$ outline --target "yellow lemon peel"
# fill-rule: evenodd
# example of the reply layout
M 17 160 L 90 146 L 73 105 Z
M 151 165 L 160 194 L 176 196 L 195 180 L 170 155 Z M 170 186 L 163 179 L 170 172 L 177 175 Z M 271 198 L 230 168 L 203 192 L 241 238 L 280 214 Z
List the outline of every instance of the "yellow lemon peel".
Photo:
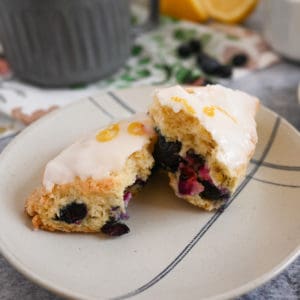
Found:
M 232 24 L 241 22 L 246 19 L 256 6 L 259 0 L 200 0 L 203 6 L 207 12 L 210 17 L 220 22 L 228 23 Z
M 186 92 L 190 94 L 195 94 L 195 91 L 191 88 L 185 88 Z
M 127 130 L 129 134 L 140 136 L 145 134 L 146 133 L 144 124 L 140 122 L 133 122 L 131 123 L 130 123 Z
M 182 19 L 186 19 L 191 21 L 200 22 L 206 21 L 208 17 L 208 15 L 202 3 L 202 1 L 196 0 L 161 0 L 160 3 L 160 10 L 162 14 L 168 15 L 177 18 Z
M 176 96 L 174 96 L 170 99 L 173 101 L 179 103 L 181 103 L 189 113 L 194 114 L 196 113 L 193 107 L 187 103 L 187 100 L 183 98 Z
M 225 110 L 222 107 L 218 106 L 205 106 L 203 109 L 204 114 L 205 114 L 210 117 L 214 117 L 215 115 L 215 111 L 217 110 L 221 112 L 231 119 L 233 122 L 237 123 L 237 119 L 232 116 Z
M 115 138 L 118 134 L 120 130 L 119 124 L 116 123 L 111 125 L 105 129 L 99 132 L 96 136 L 96 140 L 99 142 L 106 142 L 110 141 Z

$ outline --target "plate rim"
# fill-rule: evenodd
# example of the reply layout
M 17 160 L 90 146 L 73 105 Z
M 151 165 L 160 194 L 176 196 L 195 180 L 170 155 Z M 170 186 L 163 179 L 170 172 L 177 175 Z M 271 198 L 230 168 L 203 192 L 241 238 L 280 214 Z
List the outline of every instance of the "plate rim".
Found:
M 29 267 L 28 267 L 13 254 L 9 250 L 1 236 L 1 230 L 0 233 L 0 252 L 10 265 L 32 282 L 59 296 L 77 299 L 95 300 L 97 299 L 83 294 L 75 293 L 54 282 L 40 277 Z M 271 269 L 260 276 L 236 288 L 226 292 L 206 298 L 209 300 L 215 300 L 228 299 L 242 295 L 252 290 L 261 286 L 279 274 L 300 255 L 300 244 L 292 252 Z M 71 110 L 75 107 L 85 102 L 89 97 L 85 97 L 49 113 L 45 116 L 31 124 L 20 132 L 3 150 L 0 156 L 0 167 L 10 150 L 10 149 L 30 132 L 41 124 L 48 121 L 64 111 Z M 300 133 L 295 126 L 294 126 L 285 119 L 267 107 L 260 103 L 260 110 L 262 109 L 273 115 L 274 117 L 279 116 L 282 122 L 300 138 Z M 104 92 L 101 92 L 93 95 L 93 97 L 99 97 L 108 93 Z M 142 87 L 138 87 L 134 88 L 126 89 L 123 91 L 130 90 L 142 90 Z

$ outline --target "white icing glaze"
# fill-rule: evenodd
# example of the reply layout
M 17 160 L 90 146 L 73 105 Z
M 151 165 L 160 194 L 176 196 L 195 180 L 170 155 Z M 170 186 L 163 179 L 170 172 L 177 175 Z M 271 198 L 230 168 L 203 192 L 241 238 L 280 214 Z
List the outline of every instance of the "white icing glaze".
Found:
M 102 142 L 97 141 L 96 136 L 99 132 L 107 127 L 98 130 L 84 137 L 64 150 L 46 165 L 43 180 L 44 187 L 50 192 L 55 184 L 64 184 L 72 182 L 76 176 L 83 180 L 90 177 L 96 180 L 102 179 L 110 175 L 111 171 L 117 171 L 123 168 L 128 157 L 133 153 L 142 149 L 145 144 L 149 142 L 149 138 L 154 134 L 152 127 L 151 121 L 146 114 L 140 113 L 131 118 L 118 122 L 120 130 L 117 136 L 110 141 Z M 133 122 L 140 122 L 144 124 L 145 128 L 145 135 L 134 135 L 127 132 L 128 125 Z
M 250 153 L 254 150 L 257 140 L 256 125 L 254 117 L 259 100 L 258 99 L 240 91 L 232 90 L 219 85 L 211 85 L 203 87 L 189 88 L 190 93 L 185 89 L 178 85 L 173 87 L 157 90 L 155 95 L 161 105 L 167 106 L 172 108 L 175 113 L 184 110 L 198 118 L 204 127 L 212 136 L 218 146 L 217 151 L 217 159 L 225 164 L 233 172 L 242 165 L 248 162 Z M 215 116 L 210 116 L 203 112 L 204 107 L 211 107 L 214 106 L 222 109 L 215 109 Z M 194 109 L 194 115 L 182 102 L 175 102 L 171 97 L 179 97 L 186 100 L 188 105 Z

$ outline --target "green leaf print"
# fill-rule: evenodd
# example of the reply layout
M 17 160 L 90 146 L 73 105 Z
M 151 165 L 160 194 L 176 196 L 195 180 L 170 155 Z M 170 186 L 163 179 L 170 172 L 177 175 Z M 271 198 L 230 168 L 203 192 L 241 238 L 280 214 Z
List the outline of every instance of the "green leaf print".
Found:
M 239 37 L 231 34 L 227 34 L 226 37 L 227 39 L 232 40 L 239 40 Z
M 151 60 L 151 58 L 149 57 L 144 57 L 142 58 L 138 61 L 139 66 L 140 65 L 143 65 L 148 64 Z
M 152 40 L 156 42 L 160 47 L 162 47 L 164 43 L 164 39 L 163 36 L 162 36 L 159 34 L 152 36 Z
M 207 45 L 210 41 L 212 39 L 212 35 L 208 33 L 206 33 L 200 36 L 202 37 L 200 39 L 203 46 L 203 47 L 207 46 Z
M 160 23 L 165 25 L 168 24 L 176 23 L 180 22 L 180 20 L 174 17 L 166 16 L 165 15 L 161 15 L 160 18 Z
M 132 48 L 131 52 L 132 56 L 137 56 L 141 54 L 143 50 L 143 46 L 139 45 L 134 45 Z
M 131 21 L 130 19 L 132 25 L 137 25 L 138 24 L 138 20 L 139 20 L 137 16 L 136 15 L 132 15 L 131 17 Z
M 152 83 L 155 85 L 160 85 L 165 83 L 169 81 L 172 75 L 173 71 L 172 67 L 167 64 L 156 64 L 155 63 L 154 68 L 159 69 L 160 69 L 164 72 L 165 78 L 163 80 L 156 82 Z
M 173 37 L 178 40 L 181 41 L 185 39 L 185 37 L 184 30 L 182 29 L 176 29 L 173 33 Z
M 186 29 L 178 28 L 174 30 L 173 35 L 174 39 L 178 40 L 179 41 L 186 41 L 190 39 L 195 37 L 196 33 L 197 33 L 195 29 Z
M 121 76 L 120 78 L 125 81 L 127 82 L 131 82 L 136 80 L 134 77 L 127 73 L 126 73 L 122 75 Z
M 152 74 L 151 73 L 148 69 L 140 69 L 142 70 L 138 70 L 136 73 L 139 78 L 143 78 L 148 77 Z
M 183 67 L 182 67 L 176 72 L 175 76 L 178 83 L 186 83 L 190 81 L 192 75 L 192 71 Z

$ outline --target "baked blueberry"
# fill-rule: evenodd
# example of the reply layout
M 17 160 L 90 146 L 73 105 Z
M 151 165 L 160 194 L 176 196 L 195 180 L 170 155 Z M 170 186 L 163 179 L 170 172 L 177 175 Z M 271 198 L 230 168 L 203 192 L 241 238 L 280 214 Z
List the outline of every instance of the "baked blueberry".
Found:
M 206 73 L 210 75 L 216 75 L 221 65 L 217 60 L 211 57 L 204 53 L 200 53 L 197 57 L 197 63 L 200 68 Z
M 232 70 L 231 66 L 227 65 L 221 65 L 217 70 L 215 75 L 219 77 L 226 78 L 230 78 L 232 75 Z
M 229 196 L 228 192 L 225 191 L 220 189 L 213 184 L 212 182 L 204 180 L 205 181 L 201 181 L 201 183 L 204 187 L 204 191 L 201 192 L 200 195 L 202 197 L 209 200 L 221 200 L 229 198 Z
M 247 55 L 243 53 L 238 53 L 240 54 L 237 54 L 232 57 L 231 64 L 234 66 L 241 67 L 245 65 L 248 61 L 248 57 Z
M 130 232 L 130 230 L 127 225 L 123 224 L 125 223 L 116 222 L 115 220 L 111 219 L 101 228 L 101 230 L 102 232 L 110 236 L 120 236 Z
M 201 51 L 202 51 L 202 45 L 200 40 L 195 39 L 191 39 L 189 42 L 189 45 L 190 49 L 193 53 L 197 53 Z
M 168 142 L 165 138 L 165 137 L 160 134 L 158 134 L 158 140 L 155 146 L 154 153 L 154 158 L 157 164 L 161 167 L 169 171 L 174 172 L 178 169 L 179 164 L 181 160 L 180 156 L 177 154 L 180 152 L 182 144 L 178 141 L 174 142 Z
M 82 203 L 78 203 L 74 201 L 73 203 L 68 204 L 60 209 L 59 214 L 55 216 L 55 220 L 65 222 L 69 224 L 79 223 L 86 217 L 87 213 L 87 208 L 86 204 Z
M 192 52 L 190 46 L 187 44 L 184 44 L 180 45 L 177 49 L 177 53 L 180 58 L 189 58 L 191 56 Z

